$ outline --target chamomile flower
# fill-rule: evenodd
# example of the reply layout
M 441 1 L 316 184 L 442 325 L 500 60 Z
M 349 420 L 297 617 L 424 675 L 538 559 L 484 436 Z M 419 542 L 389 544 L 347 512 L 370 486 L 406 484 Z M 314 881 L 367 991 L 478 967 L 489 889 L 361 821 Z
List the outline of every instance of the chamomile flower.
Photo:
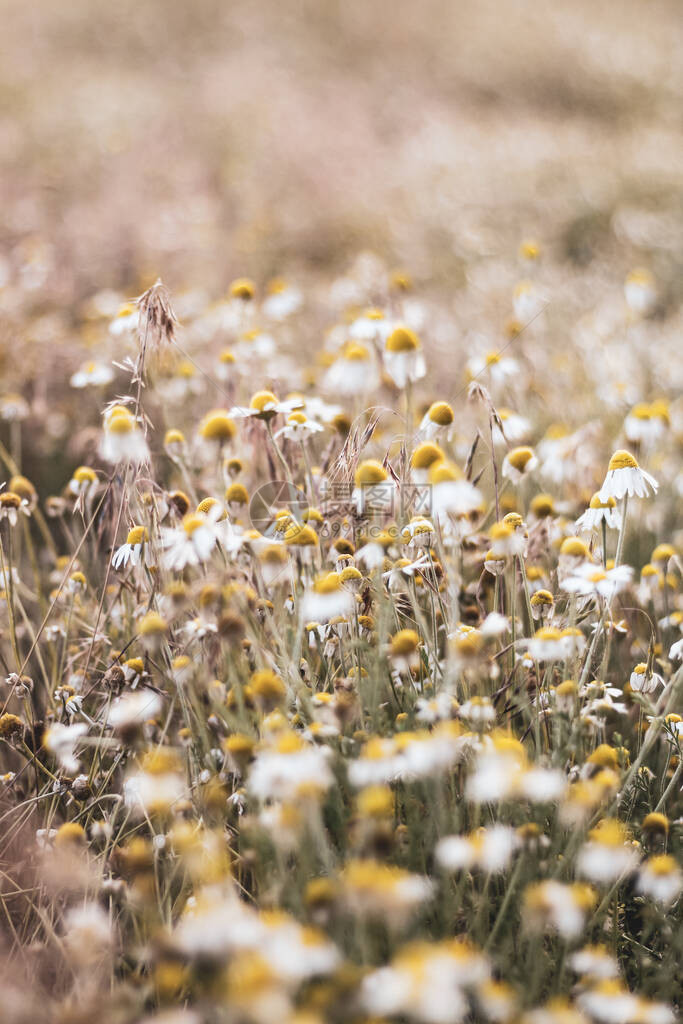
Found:
M 608 502 L 610 497 L 620 501 L 625 496 L 647 497 L 651 491 L 656 494 L 658 487 L 658 483 L 651 475 L 642 470 L 634 456 L 626 450 L 618 450 L 611 457 L 606 476 L 599 494 L 599 500 L 604 503 Z
M 288 440 L 292 441 L 303 442 L 317 433 L 321 433 L 324 429 L 322 425 L 312 420 L 307 418 L 306 414 L 300 411 L 294 411 L 288 415 L 284 426 L 275 433 L 276 438 L 283 437 Z
M 271 320 L 278 322 L 285 320 L 299 310 L 303 303 L 303 295 L 300 289 L 287 283 L 281 277 L 270 282 L 268 286 L 268 294 L 261 307 L 264 315 Z
M 631 673 L 629 681 L 632 692 L 648 695 L 655 693 L 659 687 L 664 687 L 665 684 L 663 678 L 652 670 L 646 663 L 638 663 Z
M 503 385 L 518 374 L 520 368 L 519 363 L 516 359 L 497 350 L 492 350 L 473 357 L 468 362 L 466 368 L 468 377 L 472 380 L 480 378 L 494 385 Z
M 297 397 L 281 402 L 273 392 L 265 390 L 255 392 L 252 396 L 248 407 L 234 407 L 229 411 L 229 416 L 235 419 L 247 419 L 252 418 L 267 421 L 271 420 L 279 414 L 288 415 L 303 406 L 303 398 Z
M 370 393 L 380 386 L 380 374 L 371 350 L 361 343 L 349 343 L 327 369 L 322 381 L 322 389 L 329 394 L 350 398 Z
M 538 883 L 534 883 L 527 887 L 524 894 L 524 915 L 526 926 L 535 931 L 556 931 L 563 937 L 569 940 L 578 938 L 583 930 L 587 915 L 596 905 L 596 893 L 589 886 L 578 883 L 566 884 L 553 880 L 548 880 Z
M 384 352 L 384 363 L 387 372 L 397 387 L 401 388 L 424 377 L 426 373 L 426 365 L 419 338 L 415 332 L 405 325 L 397 325 L 386 338 Z
M 97 474 L 93 469 L 87 466 L 79 466 L 74 472 L 70 480 L 67 485 L 67 490 L 72 494 L 76 495 L 87 494 L 93 490 L 97 484 Z
M 637 316 L 646 317 L 653 311 L 658 298 L 655 280 L 651 272 L 644 268 L 636 268 L 627 275 L 624 285 L 624 294 L 627 305 L 630 311 Z
M 628 834 L 625 827 L 616 819 L 605 819 L 589 833 L 589 840 L 581 848 L 577 856 L 576 868 L 579 874 L 599 884 L 612 883 L 634 868 L 638 861 L 638 855 L 635 848 L 628 841 Z
M 599 530 L 603 523 L 610 529 L 620 529 L 622 521 L 621 512 L 617 509 L 615 497 L 609 495 L 603 500 L 597 491 L 592 497 L 588 508 L 576 521 L 575 526 L 578 533 L 585 532 L 593 532 Z
M 605 571 L 591 563 L 585 563 L 575 569 L 560 582 L 560 588 L 570 593 L 583 596 L 598 595 L 608 601 L 630 584 L 633 576 L 633 570 L 630 566 L 622 565 Z
M 445 460 L 434 463 L 429 469 L 428 482 L 431 488 L 431 513 L 441 522 L 468 517 L 482 506 L 483 496 L 479 489 L 465 479 L 459 467 Z
M 624 420 L 624 432 L 627 440 L 635 444 L 648 445 L 653 445 L 663 436 L 667 428 L 667 420 L 657 404 L 637 403 Z
M 139 562 L 144 546 L 149 539 L 149 535 L 146 527 L 137 525 L 131 528 L 127 536 L 126 542 L 117 549 L 112 559 L 112 564 L 115 569 L 124 568 L 129 564 L 136 566 Z
M 179 527 L 162 527 L 160 543 L 164 551 L 163 559 L 165 567 L 175 570 L 181 570 L 187 566 L 195 566 L 207 561 L 222 533 L 219 519 L 221 512 L 220 506 L 216 506 L 206 514 L 199 511 L 185 515 Z
M 104 364 L 94 362 L 90 362 L 82 366 L 70 379 L 71 386 L 77 389 L 81 389 L 91 386 L 98 386 L 103 387 L 110 383 L 114 378 L 114 374 L 111 368 Z
M 453 432 L 454 414 L 452 406 L 447 401 L 436 401 L 430 405 L 420 424 L 419 431 L 419 436 L 426 440 L 434 440 L 439 439 L 450 440 Z
M 683 888 L 683 873 L 674 857 L 663 854 L 648 858 L 641 866 L 638 874 L 637 889 L 647 897 L 664 905 L 674 904 Z
M 61 768 L 70 775 L 75 775 L 80 765 L 80 760 L 75 753 L 77 747 L 82 738 L 88 732 L 88 725 L 81 723 L 66 725 L 56 722 L 47 729 L 43 741 L 43 745 L 57 760 Z
M 19 494 L 11 490 L 0 492 L 0 521 L 5 520 L 12 526 L 17 525 L 19 513 L 30 516 L 30 508 L 29 503 L 26 499 L 22 499 Z
M 488 874 L 504 872 L 508 867 L 515 851 L 521 842 L 514 829 L 504 825 L 494 825 L 489 828 L 483 828 L 467 836 L 449 836 L 440 840 L 435 851 L 437 860 L 444 869 L 449 871 L 470 870 L 475 867 Z
M 508 452 L 503 461 L 502 468 L 502 474 L 504 478 L 509 479 L 513 484 L 521 481 L 524 477 L 533 472 L 538 465 L 538 460 L 532 448 L 525 446 L 513 449 Z
M 150 452 L 146 440 L 138 422 L 131 412 L 124 406 L 116 405 L 107 410 L 104 417 L 103 434 L 100 445 L 100 454 L 105 461 L 115 464 L 122 462 L 128 462 L 139 464 L 148 461 Z

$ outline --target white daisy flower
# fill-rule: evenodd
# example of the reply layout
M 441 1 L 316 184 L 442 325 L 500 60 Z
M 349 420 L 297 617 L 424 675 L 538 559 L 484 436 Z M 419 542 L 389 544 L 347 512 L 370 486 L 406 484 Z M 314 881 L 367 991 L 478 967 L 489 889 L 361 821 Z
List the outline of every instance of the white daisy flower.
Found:
M 322 425 L 310 419 L 302 412 L 298 410 L 290 413 L 287 417 L 285 425 L 274 434 L 276 438 L 284 437 L 288 440 L 302 442 L 312 436 L 313 434 L 322 432 L 324 428 Z
M 658 487 L 658 483 L 651 475 L 642 470 L 634 456 L 626 450 L 618 450 L 611 457 L 606 476 L 599 494 L 600 501 L 604 503 L 608 501 L 610 497 L 619 500 L 626 496 L 648 497 L 650 490 L 656 494 Z
M 358 395 L 367 394 L 377 389 L 381 382 L 380 374 L 371 351 L 365 346 L 358 343 L 351 343 L 345 347 L 342 353 L 331 365 L 323 376 L 322 385 L 323 390 L 329 393 L 343 397 L 354 397 Z
M 143 549 L 149 537 L 146 527 L 137 525 L 131 528 L 127 536 L 126 542 L 117 549 L 112 560 L 112 564 L 115 569 L 124 568 L 130 563 L 131 566 L 135 566 L 139 563 Z
M 161 532 L 161 546 L 165 549 L 164 564 L 167 568 L 178 571 L 189 565 L 195 566 L 206 561 L 209 557 L 222 533 L 222 527 L 217 518 L 223 513 L 220 504 L 210 508 L 208 515 L 198 511 L 186 514 L 179 526 L 163 528 Z
M 129 461 L 137 464 L 147 461 L 150 455 L 147 442 L 137 420 L 128 409 L 120 405 L 116 405 L 107 410 L 104 421 L 104 430 L 100 445 L 100 455 L 108 462 L 114 464 L 125 461 Z
M 576 521 L 577 532 L 591 532 L 599 530 L 604 522 L 609 529 L 621 529 L 622 519 L 621 512 L 617 509 L 615 498 L 609 495 L 604 502 L 597 491 L 592 497 L 588 508 Z
M 417 381 L 426 375 L 426 365 L 418 336 L 410 328 L 398 324 L 386 338 L 384 353 L 384 360 L 386 371 L 398 388 L 404 388 L 408 383 Z
M 672 904 L 677 900 L 683 886 L 683 873 L 674 857 L 664 854 L 648 858 L 640 868 L 637 885 L 638 891 L 657 902 L 668 905 Z
M 107 365 L 94 362 L 91 362 L 82 366 L 70 379 L 71 386 L 78 389 L 82 389 L 89 386 L 105 386 L 111 382 L 114 378 L 114 374 L 111 368 Z

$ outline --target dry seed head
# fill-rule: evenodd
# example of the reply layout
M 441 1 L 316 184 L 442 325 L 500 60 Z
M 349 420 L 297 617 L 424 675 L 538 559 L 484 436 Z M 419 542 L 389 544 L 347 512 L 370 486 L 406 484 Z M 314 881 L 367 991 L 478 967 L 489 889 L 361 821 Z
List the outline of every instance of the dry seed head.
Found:
M 420 342 L 416 333 L 407 327 L 403 326 L 397 326 L 386 339 L 386 351 L 394 353 L 415 351 L 420 348 Z
M 139 339 L 141 344 L 149 343 L 158 347 L 164 342 L 173 343 L 177 319 L 171 306 L 169 292 L 159 278 L 154 285 L 148 289 L 134 301 L 139 313 L 138 328 Z
M 436 443 L 427 441 L 422 443 L 415 448 L 411 456 L 410 464 L 413 469 L 428 469 L 435 463 L 445 460 L 445 454 L 442 448 Z
M 199 429 L 200 436 L 205 440 L 214 442 L 223 443 L 232 439 L 236 432 L 236 427 L 234 422 L 230 417 L 227 410 L 223 409 L 216 409 L 208 413 L 201 422 Z

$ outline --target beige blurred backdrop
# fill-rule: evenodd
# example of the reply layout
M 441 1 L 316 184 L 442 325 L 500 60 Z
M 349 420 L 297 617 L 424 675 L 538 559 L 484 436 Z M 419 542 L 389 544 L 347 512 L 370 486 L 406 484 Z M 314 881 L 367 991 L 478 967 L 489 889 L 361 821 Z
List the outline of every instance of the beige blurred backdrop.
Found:
M 75 298 L 102 287 L 129 288 L 159 273 L 175 288 L 201 284 L 218 291 L 236 274 L 336 272 L 361 249 L 372 249 L 419 275 L 455 282 L 469 250 L 489 251 L 527 234 L 541 236 L 568 265 L 585 266 L 599 248 L 618 245 L 621 233 L 631 245 L 680 253 L 683 183 L 683 13 L 680 0 L 524 0 L 346 0 L 196 0 L 3 2 L 0 44 L 0 154 L 3 191 L 2 246 L 5 260 L 47 260 L 46 293 Z

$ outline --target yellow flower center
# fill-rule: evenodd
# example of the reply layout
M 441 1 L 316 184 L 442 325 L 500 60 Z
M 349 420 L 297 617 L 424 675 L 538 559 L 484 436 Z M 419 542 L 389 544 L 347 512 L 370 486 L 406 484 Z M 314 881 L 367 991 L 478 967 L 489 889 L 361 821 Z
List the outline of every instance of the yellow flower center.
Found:
M 634 456 L 629 452 L 625 450 L 617 450 L 612 456 L 610 460 L 608 469 L 611 471 L 629 468 L 638 468 L 638 463 Z
M 236 430 L 235 424 L 228 414 L 227 410 L 222 409 L 218 409 L 210 412 L 205 416 L 200 425 L 199 432 L 201 437 L 206 440 L 216 442 L 222 442 L 230 440 L 235 434 Z
M 369 485 L 381 483 L 387 480 L 388 475 L 381 463 L 376 460 L 366 460 L 359 465 L 355 474 L 355 482 L 357 486 Z
M 272 392 L 265 390 L 254 393 L 250 401 L 250 408 L 260 413 L 264 412 L 267 406 L 276 405 L 278 401 L 277 397 Z
M 148 532 L 146 526 L 137 525 L 130 530 L 127 537 L 126 543 L 130 545 L 137 545 L 148 539 Z
M 388 337 L 386 343 L 386 351 L 393 353 L 416 351 L 420 348 L 420 344 L 418 336 L 410 328 L 403 326 L 397 326 Z
M 507 456 L 509 464 L 519 472 L 523 472 L 529 461 L 534 457 L 533 449 L 529 447 L 523 446 L 512 450 Z

